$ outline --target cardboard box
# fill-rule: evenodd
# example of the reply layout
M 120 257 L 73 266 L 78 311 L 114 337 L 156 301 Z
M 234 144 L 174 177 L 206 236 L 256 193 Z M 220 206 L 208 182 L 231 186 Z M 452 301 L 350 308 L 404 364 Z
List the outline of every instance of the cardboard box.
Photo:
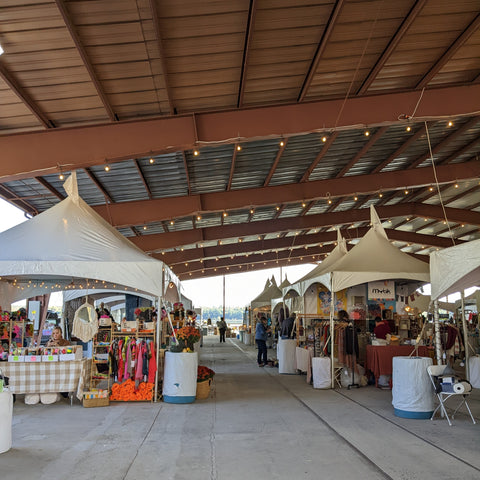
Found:
M 8 358 L 8 362 L 24 362 L 25 356 L 21 355 L 9 355 Z
M 54 354 L 50 355 L 42 355 L 42 362 L 56 362 L 60 359 L 58 359 L 58 355 L 53 355 Z
M 23 361 L 28 362 L 41 362 L 42 360 L 41 355 L 28 355 L 24 357 L 26 359 Z

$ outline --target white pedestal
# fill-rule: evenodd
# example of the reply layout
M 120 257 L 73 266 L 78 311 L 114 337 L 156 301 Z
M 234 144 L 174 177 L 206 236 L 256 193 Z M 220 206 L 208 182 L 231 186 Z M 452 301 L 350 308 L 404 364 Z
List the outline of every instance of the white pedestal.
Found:
M 313 388 L 323 389 L 327 389 L 331 388 L 331 361 L 329 357 L 312 357 L 312 366 Z
M 475 388 L 480 389 L 480 356 L 469 357 L 469 380 L 473 388 Z
M 251 334 L 245 332 L 244 335 L 243 343 L 246 345 L 250 345 L 251 343 Z
M 198 355 L 196 352 L 190 353 L 165 352 L 165 362 L 163 384 L 163 401 L 167 403 L 190 403 L 195 402 L 197 382 Z
M 297 342 L 293 339 L 279 339 L 277 349 L 277 353 L 279 364 L 279 374 L 297 374 L 296 361 L 295 354 Z
M 433 363 L 431 358 L 423 357 L 402 357 L 393 357 L 392 384 L 392 403 L 394 407 L 394 414 L 399 417 L 415 419 L 426 419 L 430 418 L 434 410 L 434 397 L 433 388 L 427 372 L 427 367 Z
M 11 449 L 12 441 L 12 425 L 13 403 L 13 393 L 4 391 L 0 393 L 0 453 L 6 452 Z

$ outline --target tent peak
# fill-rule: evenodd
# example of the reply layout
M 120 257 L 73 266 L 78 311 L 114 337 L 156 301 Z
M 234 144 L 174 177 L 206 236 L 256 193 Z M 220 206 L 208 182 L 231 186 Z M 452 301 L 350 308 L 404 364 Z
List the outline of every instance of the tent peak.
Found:
M 64 183 L 63 186 L 67 194 L 74 202 L 78 203 L 79 199 L 79 196 L 77 178 L 76 171 L 73 171 L 71 174 Z

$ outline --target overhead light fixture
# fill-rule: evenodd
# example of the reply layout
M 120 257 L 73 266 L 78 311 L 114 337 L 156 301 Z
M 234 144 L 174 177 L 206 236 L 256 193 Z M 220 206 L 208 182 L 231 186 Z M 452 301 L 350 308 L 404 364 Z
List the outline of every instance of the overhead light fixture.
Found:
M 281 140 L 279 144 L 281 148 L 282 147 L 285 145 L 285 144 L 283 140 Z
M 110 171 L 110 167 L 107 163 L 104 168 L 105 171 L 108 172 Z
M 367 137 L 370 136 L 370 132 L 368 129 L 364 131 L 364 135 Z
M 236 149 L 237 151 L 241 151 L 242 149 L 241 145 L 237 145 Z
M 449 120 L 447 125 L 448 127 L 452 127 L 453 125 L 453 121 Z
M 194 150 L 193 152 L 194 156 L 198 156 L 199 155 L 199 151 L 198 150 Z
M 407 132 L 410 132 L 411 130 L 411 126 L 407 126 L 406 129 Z
M 325 135 L 323 135 L 321 139 L 324 144 L 327 140 L 329 138 Z
M 154 164 L 155 161 L 153 157 L 150 157 L 149 162 L 150 164 Z

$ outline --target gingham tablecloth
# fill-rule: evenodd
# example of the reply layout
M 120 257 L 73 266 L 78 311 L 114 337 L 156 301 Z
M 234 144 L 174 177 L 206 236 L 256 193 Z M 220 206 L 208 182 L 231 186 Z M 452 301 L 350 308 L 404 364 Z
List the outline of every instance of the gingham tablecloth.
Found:
M 1 362 L 0 366 L 5 376 L 9 377 L 9 385 L 11 393 L 22 394 L 59 392 L 76 392 L 77 399 L 81 400 L 83 395 L 83 387 L 87 383 L 91 361 L 90 359 L 85 359 L 81 360 L 52 362 L 30 362 L 26 363 L 18 362 Z

